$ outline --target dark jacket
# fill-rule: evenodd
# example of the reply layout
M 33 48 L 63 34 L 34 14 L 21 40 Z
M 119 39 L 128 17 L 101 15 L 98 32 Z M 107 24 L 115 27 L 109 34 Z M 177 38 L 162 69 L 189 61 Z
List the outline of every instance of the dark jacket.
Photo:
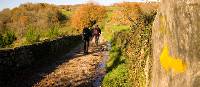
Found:
M 84 28 L 82 33 L 83 39 L 84 40 L 90 40 L 90 38 L 92 35 L 92 33 L 90 29 L 88 28 Z

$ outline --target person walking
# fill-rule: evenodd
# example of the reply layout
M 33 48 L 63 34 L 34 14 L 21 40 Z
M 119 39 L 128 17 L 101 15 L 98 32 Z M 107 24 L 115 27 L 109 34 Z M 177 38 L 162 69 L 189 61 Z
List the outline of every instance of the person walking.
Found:
M 84 27 L 82 34 L 83 39 L 84 43 L 84 53 L 87 54 L 88 54 L 89 43 L 90 39 L 92 36 L 91 30 L 87 27 Z
M 97 24 L 92 31 L 93 38 L 94 36 L 95 38 L 95 42 L 96 46 L 98 46 L 99 40 L 99 38 L 101 34 L 101 30 Z

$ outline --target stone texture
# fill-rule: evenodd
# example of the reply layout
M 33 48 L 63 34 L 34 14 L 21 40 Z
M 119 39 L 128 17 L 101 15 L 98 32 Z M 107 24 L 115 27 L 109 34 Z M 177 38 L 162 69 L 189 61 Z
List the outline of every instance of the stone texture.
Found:
M 152 30 L 153 48 L 153 60 L 152 81 L 152 87 L 199 87 L 200 85 L 200 0 L 161 0 L 160 7 L 158 14 L 154 22 L 153 31 Z M 180 60 L 187 65 L 186 70 L 183 72 L 174 72 L 173 68 L 168 71 L 166 71 L 163 67 L 160 62 L 160 56 L 163 50 L 164 45 L 167 45 L 169 49 L 169 55 Z
M 66 52 L 68 52 L 74 47 L 78 45 L 81 41 L 81 36 L 66 36 L 64 37 L 58 38 L 54 40 L 46 40 L 40 43 L 38 43 L 31 45 L 23 46 L 15 48 L 5 49 L 1 49 L 0 52 L 0 84 L 1 86 L 2 82 L 14 78 L 15 74 L 19 72 L 24 72 L 23 70 L 31 69 L 31 68 L 39 65 L 45 63 L 47 63 L 55 58 L 57 58 L 64 54 L 66 54 Z

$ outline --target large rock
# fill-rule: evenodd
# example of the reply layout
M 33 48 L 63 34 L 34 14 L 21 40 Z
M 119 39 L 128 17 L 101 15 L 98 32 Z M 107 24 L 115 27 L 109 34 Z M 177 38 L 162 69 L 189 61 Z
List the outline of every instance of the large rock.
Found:
M 200 0 L 161 0 L 159 13 L 158 14 L 154 23 L 153 30 L 152 38 L 153 40 L 153 60 L 152 81 L 152 87 L 200 87 Z

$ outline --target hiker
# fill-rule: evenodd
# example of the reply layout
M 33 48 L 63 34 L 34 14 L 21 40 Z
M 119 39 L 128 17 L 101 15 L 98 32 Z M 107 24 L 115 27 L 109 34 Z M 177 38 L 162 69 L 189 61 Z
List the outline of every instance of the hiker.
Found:
M 83 32 L 82 36 L 83 34 L 82 38 L 83 36 L 84 46 L 84 53 L 88 53 L 89 42 L 92 35 L 91 31 L 88 27 L 84 27 L 82 34 Z
M 95 43 L 97 47 L 98 45 L 98 43 L 101 32 L 101 30 L 97 24 L 92 31 L 92 36 L 95 37 Z

